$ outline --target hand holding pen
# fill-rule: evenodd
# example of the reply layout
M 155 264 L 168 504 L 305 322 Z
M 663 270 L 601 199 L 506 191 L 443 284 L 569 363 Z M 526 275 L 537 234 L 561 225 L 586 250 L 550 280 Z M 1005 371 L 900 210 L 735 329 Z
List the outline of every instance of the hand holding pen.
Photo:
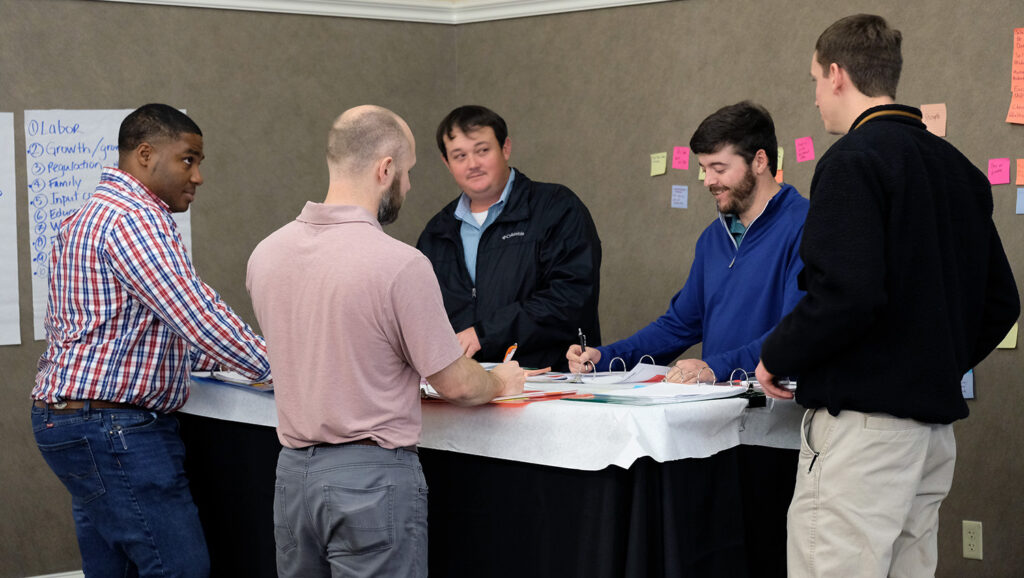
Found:
M 601 353 L 598 349 L 586 347 L 586 337 L 580 328 L 578 332 L 580 343 L 570 346 L 566 354 L 570 372 L 577 374 L 587 371 L 592 371 L 601 358 Z

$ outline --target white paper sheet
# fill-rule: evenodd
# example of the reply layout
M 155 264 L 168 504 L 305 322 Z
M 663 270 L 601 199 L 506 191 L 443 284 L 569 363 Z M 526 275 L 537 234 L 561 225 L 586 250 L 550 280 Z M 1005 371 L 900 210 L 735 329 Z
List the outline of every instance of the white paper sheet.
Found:
M 25 110 L 26 168 L 28 187 L 28 210 L 30 231 L 34 336 L 36 340 L 45 338 L 43 323 L 46 305 L 49 260 L 52 244 L 61 222 L 83 204 L 94 191 L 103 167 L 116 167 L 118 159 L 117 140 L 121 122 L 132 110 Z M 173 215 L 186 246 L 191 253 L 191 236 L 189 212 Z
M 18 276 L 17 249 L 16 193 L 14 138 L 14 122 L 13 113 L 4 112 L 0 114 L 0 345 L 20 344 L 20 318 Z

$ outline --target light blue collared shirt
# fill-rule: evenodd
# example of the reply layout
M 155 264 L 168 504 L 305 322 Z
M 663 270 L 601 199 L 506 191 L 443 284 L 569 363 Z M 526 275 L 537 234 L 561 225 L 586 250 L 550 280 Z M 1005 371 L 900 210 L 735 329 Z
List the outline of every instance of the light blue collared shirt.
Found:
M 460 235 L 462 240 L 465 260 L 470 277 L 475 286 L 476 265 L 478 246 L 483 233 L 497 218 L 502 211 L 509 195 L 515 175 L 515 170 L 510 168 L 510 174 L 508 180 L 498 201 L 489 207 L 487 211 L 487 216 L 482 225 L 478 224 L 472 214 L 469 197 L 463 192 L 454 214 L 455 218 L 461 221 Z

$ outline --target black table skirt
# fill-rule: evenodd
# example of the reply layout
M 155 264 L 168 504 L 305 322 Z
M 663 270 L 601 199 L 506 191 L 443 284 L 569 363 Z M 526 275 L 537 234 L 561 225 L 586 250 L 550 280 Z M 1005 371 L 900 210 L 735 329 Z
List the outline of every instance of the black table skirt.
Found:
M 785 514 L 795 479 L 797 452 L 741 445 L 708 458 L 659 463 L 650 458 L 639 459 L 627 470 L 614 466 L 595 472 L 558 468 L 421 448 L 420 455 L 429 487 L 429 564 L 431 577 L 472 578 L 507 577 L 764 577 L 785 576 Z M 272 513 L 276 459 L 280 448 L 273 428 L 178 414 L 187 451 L 186 467 L 211 554 L 212 576 L 275 577 Z

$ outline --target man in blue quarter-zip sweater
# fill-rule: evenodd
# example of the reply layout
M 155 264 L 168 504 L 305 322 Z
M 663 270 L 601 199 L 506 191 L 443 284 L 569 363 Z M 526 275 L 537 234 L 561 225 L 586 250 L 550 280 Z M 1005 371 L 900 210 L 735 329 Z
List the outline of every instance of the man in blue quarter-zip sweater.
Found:
M 746 101 L 719 109 L 703 121 L 689 142 L 706 174 L 705 184 L 715 199 L 719 218 L 708 226 L 698 240 L 690 273 L 683 288 L 674 296 L 666 313 L 627 339 L 583 352 L 578 344 L 570 347 L 566 355 L 571 370 L 578 372 L 585 361 L 593 362 L 599 370 L 606 370 L 611 360 L 618 357 L 630 368 L 644 355 L 651 355 L 658 364 L 667 364 L 695 344 L 702 343 L 702 359 L 680 359 L 665 378 L 671 381 L 689 382 L 727 379 L 734 369 L 741 368 L 753 374 L 764 338 L 804 294 L 797 288 L 797 275 L 803 267 L 798 253 L 808 202 L 791 186 L 776 183 L 777 142 L 772 117 L 762 106 Z

